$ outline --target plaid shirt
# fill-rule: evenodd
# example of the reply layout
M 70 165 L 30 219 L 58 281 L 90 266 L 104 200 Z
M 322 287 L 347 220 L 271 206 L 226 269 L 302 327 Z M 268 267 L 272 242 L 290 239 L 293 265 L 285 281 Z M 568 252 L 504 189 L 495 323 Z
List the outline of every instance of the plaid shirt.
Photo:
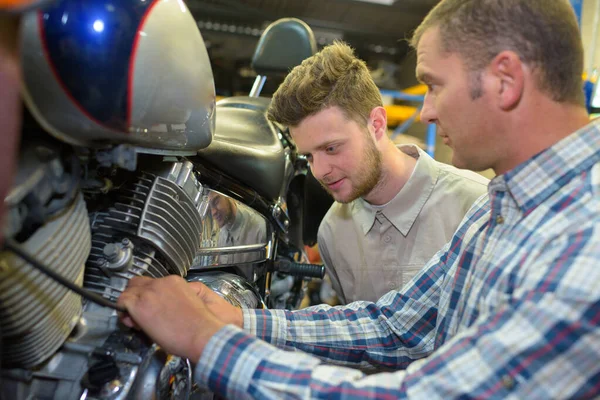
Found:
M 391 291 L 376 303 L 356 302 L 344 307 L 319 306 L 293 312 L 278 310 L 244 310 L 245 332 L 232 326 L 225 327 L 210 340 L 196 368 L 196 380 L 230 399 L 256 398 L 393 399 L 412 397 L 421 399 L 486 398 L 538 399 L 600 397 L 600 123 L 592 123 L 507 173 L 493 179 L 489 186 L 489 196 L 479 200 L 465 217 L 453 238 L 401 292 Z M 388 371 L 367 375 L 363 372 L 371 369 Z

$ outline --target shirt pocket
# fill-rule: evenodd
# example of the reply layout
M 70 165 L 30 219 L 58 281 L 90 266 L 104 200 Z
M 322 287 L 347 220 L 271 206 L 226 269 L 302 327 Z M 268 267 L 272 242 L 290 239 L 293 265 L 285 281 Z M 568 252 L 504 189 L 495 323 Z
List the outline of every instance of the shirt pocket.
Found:
M 420 264 L 413 264 L 409 265 L 388 265 L 377 268 L 380 272 L 380 281 L 375 286 L 380 297 L 391 290 L 401 291 L 404 286 L 421 270 L 424 265 Z
M 401 281 L 399 286 L 399 290 L 407 285 L 412 279 L 416 275 L 422 270 L 425 264 L 419 264 L 415 264 L 407 265 L 401 267 Z

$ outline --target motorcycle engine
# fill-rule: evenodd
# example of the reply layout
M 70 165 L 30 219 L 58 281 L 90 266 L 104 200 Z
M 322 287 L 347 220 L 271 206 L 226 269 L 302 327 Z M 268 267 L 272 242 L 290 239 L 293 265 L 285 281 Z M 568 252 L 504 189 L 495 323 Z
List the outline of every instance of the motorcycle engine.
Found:
M 4 236 L 19 244 L 23 250 L 72 283 L 114 302 L 133 276 L 161 277 L 172 274 L 186 276 L 203 247 L 213 247 L 211 257 L 219 252 L 211 241 L 215 238 L 206 193 L 192 164 L 184 159 L 211 144 L 215 127 L 215 88 L 208 53 L 194 17 L 182 1 L 58 0 L 21 18 L 19 38 L 25 111 L 38 125 L 29 128 L 25 117 L 17 175 L 12 190 L 4 200 L 9 213 Z M 184 399 L 191 394 L 191 369 L 189 361 L 168 355 L 140 333 L 120 326 L 116 311 L 82 299 L 9 251 L 0 252 L 0 393 L 6 399 Z M 260 304 L 260 300 L 231 277 L 222 275 L 217 279 L 239 296 L 238 304 Z M 220 268 L 206 262 L 196 269 Z
M 185 277 L 211 225 L 202 219 L 207 213 L 207 196 L 188 161 L 161 162 L 143 172 L 128 172 L 123 179 L 112 179 L 111 173 L 97 174 L 89 172 L 90 163 L 79 164 L 85 157 L 64 154 L 59 148 L 42 143 L 29 142 L 22 151 L 16 182 L 6 201 L 9 208 L 7 236 L 17 240 L 27 252 L 67 279 L 114 302 L 133 276 L 162 277 L 173 273 Z M 50 279 L 26 262 L 9 252 L 0 253 L 0 314 L 2 378 L 2 393 L 9 399 L 182 399 L 190 397 L 192 368 L 188 360 L 168 355 L 139 332 L 127 329 L 119 324 L 116 311 L 87 301 Z M 258 295 L 240 277 L 214 274 L 197 280 L 228 288 L 229 300 L 237 298 L 238 305 L 256 307 L 260 302 Z

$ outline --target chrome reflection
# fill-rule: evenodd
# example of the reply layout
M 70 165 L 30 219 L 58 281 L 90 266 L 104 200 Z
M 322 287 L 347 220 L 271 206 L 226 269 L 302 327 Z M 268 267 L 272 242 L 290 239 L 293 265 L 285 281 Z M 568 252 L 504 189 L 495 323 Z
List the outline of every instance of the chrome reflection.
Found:
M 206 209 L 202 216 L 203 220 L 203 237 L 201 248 L 198 252 L 191 269 L 197 269 L 210 266 L 223 266 L 259 262 L 266 260 L 267 234 L 267 222 L 261 214 L 236 200 L 213 190 L 208 190 L 203 199 Z
M 216 272 L 207 272 L 199 274 L 192 273 L 186 278 L 188 282 L 199 282 L 203 283 L 212 290 L 231 304 L 240 308 L 252 309 L 265 307 L 255 287 L 242 277 L 233 274 L 214 271 Z

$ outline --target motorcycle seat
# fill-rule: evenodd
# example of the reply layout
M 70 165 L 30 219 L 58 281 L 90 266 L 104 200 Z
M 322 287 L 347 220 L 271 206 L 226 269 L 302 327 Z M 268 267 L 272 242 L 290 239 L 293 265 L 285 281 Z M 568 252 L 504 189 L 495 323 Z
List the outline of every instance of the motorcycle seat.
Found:
M 285 159 L 284 150 L 276 127 L 266 117 L 265 112 L 270 102 L 270 98 L 252 97 L 244 97 L 240 96 L 222 100 L 217 103 L 216 118 L 216 126 L 212 142 L 208 147 L 198 152 L 198 157 L 207 161 L 228 175 L 257 191 L 257 193 L 271 200 L 275 200 L 280 196 L 284 179 Z
M 296 18 L 282 18 L 269 25 L 262 34 L 252 59 L 251 66 L 257 74 L 267 76 L 275 74 L 281 74 L 286 75 L 293 67 L 301 64 L 303 60 L 313 55 L 317 52 L 317 44 L 313 33 L 310 27 L 304 22 Z

